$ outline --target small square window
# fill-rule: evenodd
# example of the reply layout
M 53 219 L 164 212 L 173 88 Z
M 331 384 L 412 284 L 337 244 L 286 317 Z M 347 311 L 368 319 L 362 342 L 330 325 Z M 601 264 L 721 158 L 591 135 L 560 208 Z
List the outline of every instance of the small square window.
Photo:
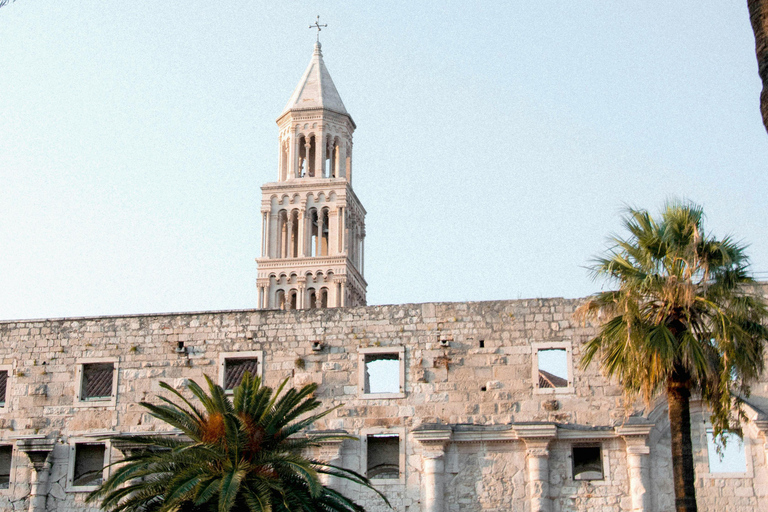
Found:
M 710 429 L 707 433 L 709 471 L 711 474 L 734 473 L 746 473 L 748 470 L 744 442 L 735 432 L 727 432 L 724 434 L 725 442 L 725 446 L 722 450 L 722 453 L 718 453 L 716 444 L 713 433 Z
M 366 475 L 370 480 L 399 479 L 401 474 L 400 459 L 400 435 L 384 434 L 367 435 L 367 462 Z
M 263 377 L 263 355 L 262 351 L 244 351 L 242 352 L 234 352 L 220 353 L 219 358 L 219 384 L 229 393 L 242 382 L 243 377 L 247 371 L 254 377 Z
M 602 451 L 600 446 L 574 446 L 572 449 L 573 475 L 573 480 L 602 480 L 604 477 L 603 468 Z
M 533 384 L 535 393 L 566 393 L 573 392 L 573 387 L 571 353 L 570 342 L 544 342 L 533 344 Z
M 81 386 L 82 392 L 81 396 L 83 400 L 92 400 L 109 399 L 112 395 L 112 391 L 114 363 L 90 363 L 83 365 L 82 380 Z
M 78 443 L 74 445 L 74 466 L 72 474 L 71 485 L 74 487 L 88 487 L 97 486 L 101 484 L 103 480 L 103 474 L 105 465 L 106 445 L 99 443 Z
M 404 362 L 404 347 L 382 348 L 360 348 L 359 359 L 359 366 L 360 372 L 359 377 L 360 393 L 366 398 L 404 398 L 404 373 L 405 369 Z
M 11 467 L 12 465 L 13 445 L 0 445 L 0 490 L 9 489 L 10 485 Z
M 224 372 L 224 390 L 232 390 L 240 384 L 246 372 L 250 373 L 252 377 L 258 375 L 258 359 L 254 358 L 246 358 L 242 359 L 225 359 Z
M 88 359 L 81 361 L 76 370 L 76 391 L 75 406 L 79 407 L 102 406 L 115 406 L 116 402 L 118 371 L 118 364 L 116 359 L 108 358 L 100 358 L 96 359 Z

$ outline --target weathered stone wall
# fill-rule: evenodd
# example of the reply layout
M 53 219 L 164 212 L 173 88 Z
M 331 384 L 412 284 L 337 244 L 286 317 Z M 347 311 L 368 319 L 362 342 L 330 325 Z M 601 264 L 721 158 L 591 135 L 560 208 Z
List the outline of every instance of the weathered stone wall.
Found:
M 49 484 L 43 485 L 47 510 L 90 510 L 83 504 L 85 493 L 68 491 L 66 481 L 71 456 L 70 441 L 104 433 L 152 431 L 165 428 L 143 411 L 138 402 L 156 400 L 162 380 L 182 390 L 188 379 L 218 378 L 221 353 L 262 350 L 263 374 L 266 384 L 275 385 L 287 377 L 294 386 L 318 382 L 318 396 L 328 406 L 341 406 L 314 428 L 341 429 L 358 436 L 389 432 L 401 434 L 403 461 L 401 478 L 379 483 L 396 510 L 480 511 L 527 510 L 532 496 L 544 492 L 552 511 L 632 510 L 627 438 L 617 430 L 629 415 L 657 424 L 648 435 L 650 479 L 649 510 L 670 510 L 672 496 L 669 439 L 664 402 L 646 414 L 638 404 L 625 405 L 620 388 L 600 375 L 596 366 L 579 370 L 580 347 L 594 331 L 571 320 L 577 300 L 548 299 L 467 303 L 438 303 L 295 311 L 234 311 L 9 322 L 0 323 L 0 364 L 11 369 L 7 407 L 0 409 L 0 443 L 11 444 L 30 436 L 54 440 Z M 704 415 L 694 411 L 699 501 L 702 510 L 754 510 L 768 507 L 768 483 L 763 434 L 755 425 L 746 427 L 752 478 L 703 478 L 707 463 Z M 364 397 L 360 391 L 359 350 L 404 347 L 404 396 L 400 398 Z M 114 405 L 82 404 L 76 400 L 76 367 L 89 358 L 112 358 L 118 366 L 117 396 Z M 573 364 L 572 387 L 562 392 L 536 389 L 532 359 L 538 343 L 560 342 L 569 347 Z M 571 445 L 583 442 L 600 444 L 605 455 L 605 479 L 578 483 L 570 477 Z M 33 472 L 26 454 L 16 449 L 10 489 L 0 491 L 0 510 L 27 510 Z M 360 441 L 345 441 L 339 453 L 343 465 L 358 471 L 366 471 Z M 425 473 L 437 471 L 444 500 L 436 505 L 427 494 Z M 531 459 L 548 462 L 548 487 L 532 478 Z M 346 492 L 363 500 L 373 511 L 386 510 L 381 502 L 350 487 Z M 768 404 L 768 386 L 764 383 L 755 386 L 753 404 Z M 313 351 L 313 342 L 321 342 L 321 350 Z M 120 458 L 120 451 L 112 449 L 113 460 Z

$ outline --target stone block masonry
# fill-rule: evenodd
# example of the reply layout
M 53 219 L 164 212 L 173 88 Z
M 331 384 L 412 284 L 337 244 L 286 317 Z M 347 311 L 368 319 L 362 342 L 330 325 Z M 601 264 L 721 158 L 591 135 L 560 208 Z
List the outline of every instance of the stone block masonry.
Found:
M 341 406 L 313 428 L 317 430 L 343 430 L 359 439 L 320 447 L 317 455 L 370 475 L 398 511 L 667 511 L 673 502 L 669 437 L 664 399 L 647 411 L 640 403 L 626 403 L 618 386 L 601 376 L 596 364 L 583 372 L 578 366 L 582 345 L 595 331 L 571 320 L 579 300 L 541 299 L 466 303 L 436 303 L 290 311 L 254 310 L 0 322 L 0 380 L 6 371 L 6 400 L 0 408 L 0 510 L 69 511 L 99 510 L 84 504 L 85 495 L 98 481 L 84 479 L 82 469 L 103 455 L 105 462 L 120 460 L 126 447 L 100 446 L 104 434 L 164 431 L 137 403 L 156 400 L 162 380 L 181 390 L 190 379 L 202 382 L 204 374 L 221 383 L 232 368 L 256 368 L 269 386 L 287 379 L 295 387 L 314 381 L 325 407 Z M 768 382 L 755 385 L 744 429 L 746 468 L 735 474 L 710 474 L 707 447 L 707 413 L 698 407 L 693 410 L 697 487 L 701 510 L 768 511 L 767 419 L 761 411 L 768 410 Z M 542 387 L 535 365 L 541 350 L 559 350 L 568 357 L 567 374 L 559 387 Z M 369 361 L 382 361 L 399 374 L 391 389 L 377 390 Z M 374 511 L 385 510 L 384 504 L 358 489 L 329 481 Z M 2 447 L 12 448 L 9 464 L 4 463 Z M 2 483 L 3 465 L 9 465 L 7 485 Z M 97 375 L 98 385 L 83 381 Z M 586 452 L 593 459 L 579 460 Z

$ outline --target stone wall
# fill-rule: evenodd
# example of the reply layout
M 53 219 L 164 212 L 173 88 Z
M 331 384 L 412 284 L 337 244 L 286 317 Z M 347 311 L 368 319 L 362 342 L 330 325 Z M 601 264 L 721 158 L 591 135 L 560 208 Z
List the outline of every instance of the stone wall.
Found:
M 397 511 L 473 511 L 530 510 L 530 503 L 549 511 L 626 510 L 645 502 L 645 510 L 669 510 L 672 502 L 671 467 L 664 401 L 646 412 L 640 404 L 625 404 L 619 387 L 607 381 L 594 366 L 582 371 L 578 367 L 582 344 L 594 331 L 571 320 L 578 300 L 546 299 L 469 303 L 437 303 L 295 311 L 233 311 L 7 322 L 0 323 L 0 367 L 10 371 L 7 404 L 0 411 L 0 443 L 16 445 L 10 489 L 0 491 L 0 510 L 29 510 L 30 493 L 48 510 L 91 510 L 84 505 L 85 492 L 74 492 L 67 483 L 74 442 L 92 440 L 105 433 L 149 432 L 164 429 L 138 405 L 139 400 L 155 401 L 162 380 L 181 390 L 189 379 L 220 378 L 222 354 L 258 352 L 266 384 L 275 385 L 287 377 L 294 386 L 318 382 L 318 395 L 327 407 L 341 406 L 314 428 L 343 430 L 362 438 L 321 453 L 364 473 L 366 435 L 388 433 L 401 436 L 400 478 L 377 481 Z M 759 410 L 768 400 L 768 389 L 763 381 L 754 388 L 755 422 L 746 426 L 750 477 L 707 477 L 705 413 L 694 411 L 699 502 L 702 510 L 757 510 L 767 507 L 768 472 Z M 403 346 L 404 389 L 390 397 L 366 395 L 361 391 L 360 352 L 398 351 Z M 78 365 L 93 360 L 114 360 L 117 370 L 117 392 L 113 403 L 77 401 Z M 568 348 L 573 365 L 566 389 L 539 389 L 533 364 L 536 348 L 548 343 Z M 585 443 L 603 448 L 603 480 L 575 481 L 572 477 L 571 446 Z M 47 443 L 52 452 L 40 474 L 46 478 L 34 488 L 35 472 L 23 447 Z M 386 510 L 381 502 L 355 488 L 344 491 L 364 501 L 371 511 Z M 639 483 L 651 491 L 637 498 Z M 122 453 L 113 447 L 111 458 L 117 461 Z M 629 468 L 641 463 L 634 478 Z

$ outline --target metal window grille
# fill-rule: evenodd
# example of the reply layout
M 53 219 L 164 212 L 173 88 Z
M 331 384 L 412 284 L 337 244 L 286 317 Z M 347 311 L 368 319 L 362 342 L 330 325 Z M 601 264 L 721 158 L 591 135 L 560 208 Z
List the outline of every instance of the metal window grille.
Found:
M 238 386 L 241 382 L 245 373 L 248 372 L 253 376 L 258 376 L 258 360 L 255 358 L 251 358 L 247 359 L 225 359 L 225 369 L 224 388 L 227 390 L 231 390 Z
M 0 407 L 5 406 L 6 400 L 7 385 L 8 377 L 8 371 L 3 369 L 0 373 Z
M 109 398 L 112 394 L 112 390 L 114 366 L 113 363 L 92 363 L 83 365 L 82 399 L 88 399 Z

